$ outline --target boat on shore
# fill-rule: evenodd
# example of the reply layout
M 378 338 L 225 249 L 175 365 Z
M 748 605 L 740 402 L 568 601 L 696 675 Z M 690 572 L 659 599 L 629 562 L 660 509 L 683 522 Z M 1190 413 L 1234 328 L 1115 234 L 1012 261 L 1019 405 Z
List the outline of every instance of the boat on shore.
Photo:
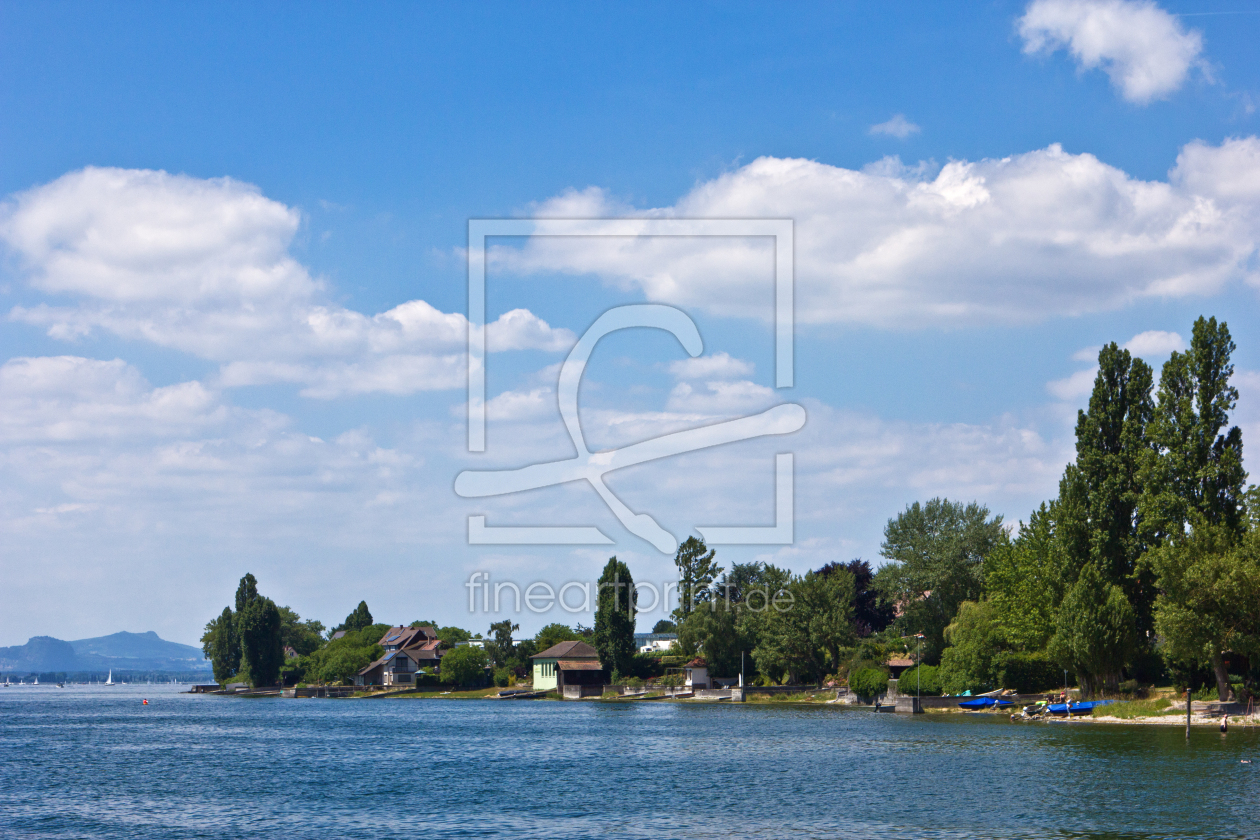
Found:
M 959 702 L 959 706 L 965 710 L 972 711 L 976 711 L 995 708 L 1002 708 L 1009 707 L 1013 705 L 1012 701 L 992 696 L 980 696 L 968 700 Z
M 1112 698 L 1103 700 L 1081 701 L 1070 703 L 1063 703 L 1049 704 L 1046 709 L 1051 715 L 1065 715 L 1090 714 L 1094 708 L 1108 705 L 1115 702 Z

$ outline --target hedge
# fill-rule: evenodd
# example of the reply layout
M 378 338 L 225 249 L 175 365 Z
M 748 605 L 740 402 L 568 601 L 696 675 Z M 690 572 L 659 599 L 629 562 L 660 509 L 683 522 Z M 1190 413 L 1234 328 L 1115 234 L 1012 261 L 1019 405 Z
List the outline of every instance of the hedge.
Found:
M 921 694 L 931 696 L 941 695 L 942 689 L 937 666 L 923 665 L 911 668 L 902 673 L 899 679 L 898 692 L 904 695 L 912 695 L 916 693 L 916 674 L 918 679 L 917 691 Z
M 851 691 L 860 697 L 871 698 L 884 694 L 887 690 L 889 676 L 887 672 L 877 668 L 865 668 L 852 673 L 849 677 L 848 684 Z

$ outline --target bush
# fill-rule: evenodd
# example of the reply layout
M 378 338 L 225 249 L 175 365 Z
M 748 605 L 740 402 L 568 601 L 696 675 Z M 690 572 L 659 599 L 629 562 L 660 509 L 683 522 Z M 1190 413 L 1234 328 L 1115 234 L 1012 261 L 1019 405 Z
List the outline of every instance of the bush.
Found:
M 922 695 L 936 696 L 942 693 L 939 670 L 936 666 L 922 665 L 904 671 L 899 680 L 898 690 L 900 694 L 913 695 L 918 691 Z
M 510 685 L 512 675 L 510 671 L 507 667 L 500 667 L 494 671 L 493 682 L 496 687 L 506 687 Z
M 485 678 L 485 670 L 488 665 L 488 656 L 482 648 L 472 645 L 463 645 L 450 650 L 441 660 L 441 674 L 444 681 L 452 685 L 467 686 L 482 684 Z
M 1020 652 L 1010 652 L 999 655 L 996 662 L 1000 687 L 1030 694 L 1051 690 L 1063 685 L 1063 670 L 1043 652 L 1028 653 Z
M 852 692 L 863 698 L 874 698 L 886 692 L 889 677 L 887 672 L 877 668 L 865 668 L 852 673 L 849 678 L 849 687 Z

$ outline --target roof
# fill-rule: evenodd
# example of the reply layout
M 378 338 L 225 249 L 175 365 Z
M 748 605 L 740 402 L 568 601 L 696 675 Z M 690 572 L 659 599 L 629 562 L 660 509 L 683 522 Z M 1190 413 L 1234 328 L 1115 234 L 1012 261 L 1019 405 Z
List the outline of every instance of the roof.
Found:
M 911 659 L 905 658 L 889 658 L 885 664 L 890 667 L 901 667 L 908 668 L 913 666 L 915 662 Z
M 703 658 L 697 657 L 686 664 L 684 667 L 691 668 L 707 668 L 707 663 Z
M 336 640 L 342 638 L 346 635 L 346 630 L 339 630 L 334 632 L 330 638 L 330 640 Z
M 584 659 L 573 660 L 567 659 L 560 659 L 557 664 L 558 669 L 564 671 L 599 671 L 603 670 L 602 665 L 598 660 Z
M 529 658 L 533 659 L 598 659 L 599 654 L 593 647 L 582 641 L 566 641 L 555 645 Z

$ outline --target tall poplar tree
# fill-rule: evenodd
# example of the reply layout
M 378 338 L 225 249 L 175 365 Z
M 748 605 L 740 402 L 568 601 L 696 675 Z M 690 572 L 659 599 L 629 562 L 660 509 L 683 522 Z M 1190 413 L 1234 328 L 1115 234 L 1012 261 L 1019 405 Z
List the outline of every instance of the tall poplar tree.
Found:
M 600 654 L 600 659 L 604 667 L 620 674 L 625 674 L 629 672 L 635 651 L 634 638 L 635 622 L 634 583 L 628 567 L 614 556 L 609 559 L 598 582 L 597 607 L 595 617 L 593 645 Z
M 701 538 L 689 537 L 678 547 L 674 560 L 679 576 L 679 605 L 673 614 L 680 625 L 697 605 L 708 601 L 713 594 L 710 588 L 723 569 L 714 562 L 715 550 L 709 549 Z
M 236 632 L 234 615 L 230 607 L 225 607 L 222 614 L 209 622 L 201 639 L 203 652 L 207 659 L 211 661 L 215 680 L 224 683 L 239 672 L 241 653 L 240 643 Z

